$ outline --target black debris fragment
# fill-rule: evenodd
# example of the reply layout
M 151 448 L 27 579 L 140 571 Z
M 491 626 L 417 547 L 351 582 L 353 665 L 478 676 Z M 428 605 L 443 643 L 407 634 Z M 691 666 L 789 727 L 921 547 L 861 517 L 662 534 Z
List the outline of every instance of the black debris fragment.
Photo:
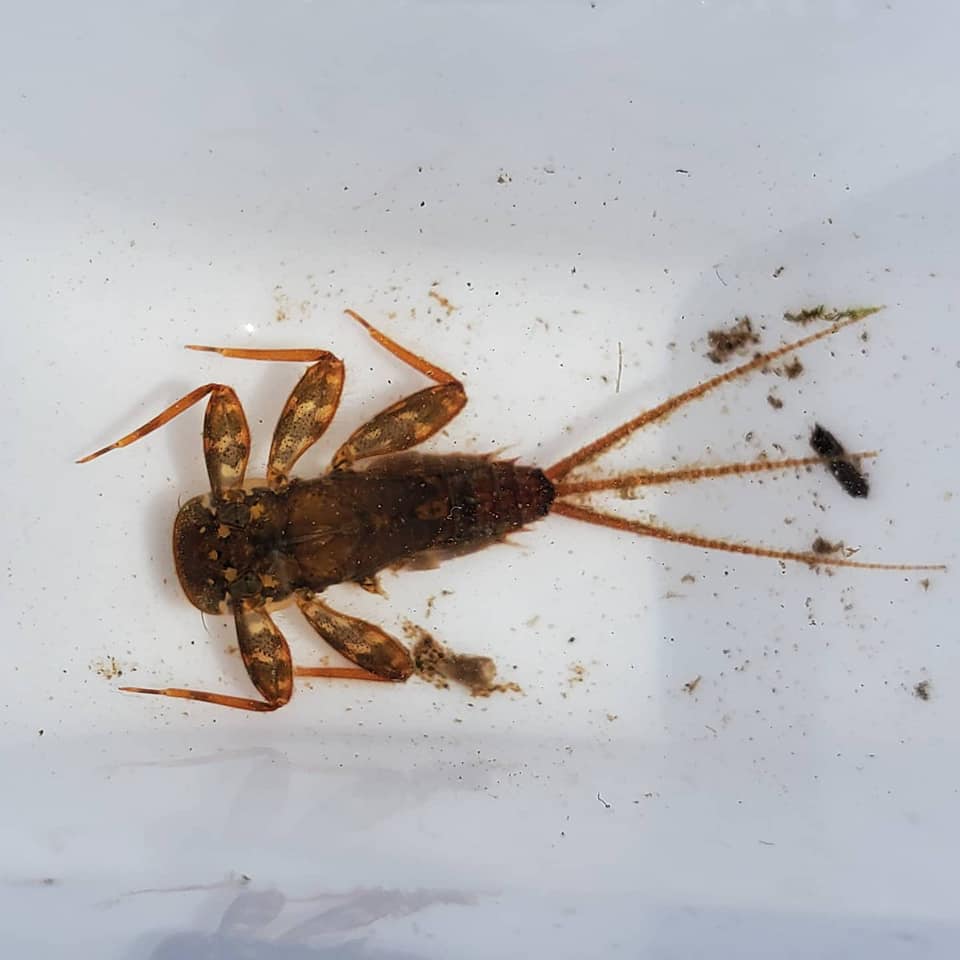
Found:
M 847 456 L 844 448 L 834 435 L 817 423 L 810 437 L 810 445 L 817 454 L 828 460 L 828 467 L 831 473 L 844 490 L 853 498 L 866 498 L 869 492 L 869 484 L 857 465 Z

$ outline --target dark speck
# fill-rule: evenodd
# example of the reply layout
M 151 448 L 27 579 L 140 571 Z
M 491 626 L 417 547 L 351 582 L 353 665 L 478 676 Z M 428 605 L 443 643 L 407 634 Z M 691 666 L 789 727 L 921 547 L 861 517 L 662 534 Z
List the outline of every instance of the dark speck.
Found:
M 849 495 L 855 498 L 866 498 L 869 493 L 869 485 L 866 479 L 856 466 L 848 460 L 832 460 L 829 465 L 831 473 Z
M 844 448 L 834 435 L 817 423 L 810 437 L 810 445 L 817 454 L 827 459 L 830 471 L 836 480 L 851 497 L 864 498 L 868 496 L 869 484 L 857 465 L 848 458 Z
M 810 438 L 810 444 L 816 454 L 825 457 L 843 457 L 846 451 L 833 434 L 828 431 L 820 425 L 816 424 Z

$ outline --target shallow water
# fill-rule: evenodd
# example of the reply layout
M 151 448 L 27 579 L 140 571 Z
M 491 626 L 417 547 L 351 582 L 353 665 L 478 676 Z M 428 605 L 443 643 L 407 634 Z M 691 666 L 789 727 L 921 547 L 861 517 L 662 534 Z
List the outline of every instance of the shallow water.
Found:
M 759 373 L 695 403 L 599 462 L 598 472 L 808 454 L 809 429 L 820 421 L 852 449 L 880 449 L 866 501 L 851 500 L 824 470 L 711 481 L 604 501 L 610 509 L 711 535 L 806 550 L 817 536 L 858 548 L 857 560 L 957 562 L 955 250 L 958 222 L 952 7 L 927 16 L 849 3 L 831 14 L 750 4 L 633 6 L 596 3 L 376 7 L 376 17 L 345 6 L 130 11 L 121 5 L 18 12 L 3 45 L 0 255 L 6 464 L 8 669 L 0 716 L 5 777 L 0 802 L 0 902 L 11 952 L 46 958 L 78 950 L 99 958 L 685 956 L 705 951 L 728 956 L 950 956 L 957 936 L 954 895 L 958 659 L 950 610 L 954 575 L 824 571 L 638 539 L 553 516 L 507 544 L 427 570 L 384 576 L 386 598 L 340 586 L 327 599 L 401 637 L 409 620 L 459 652 L 494 658 L 500 678 L 523 690 L 474 700 L 462 688 L 307 681 L 278 714 L 258 715 L 117 693 L 116 687 L 181 685 L 251 695 L 229 620 L 198 615 L 181 596 L 168 546 L 178 501 L 205 490 L 199 409 L 134 446 L 80 468 L 71 461 L 126 432 L 199 383 L 223 380 L 239 390 L 255 439 L 250 474 L 261 474 L 273 425 L 300 368 L 182 352 L 183 343 L 327 348 L 345 359 L 348 380 L 337 421 L 298 469 L 317 472 L 358 423 L 423 384 L 340 314 L 349 305 L 465 382 L 471 403 L 430 449 L 490 453 L 547 465 L 643 409 L 721 369 L 708 359 L 707 331 L 749 314 L 765 349 L 801 334 L 781 315 L 817 305 L 887 304 L 886 311 L 803 352 L 800 376 Z M 300 663 L 334 662 L 293 609 L 276 615 Z

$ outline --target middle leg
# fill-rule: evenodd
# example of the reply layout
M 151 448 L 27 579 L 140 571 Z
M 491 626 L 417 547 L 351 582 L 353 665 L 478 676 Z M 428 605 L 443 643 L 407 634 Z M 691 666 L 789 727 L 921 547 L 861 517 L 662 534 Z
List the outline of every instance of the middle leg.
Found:
M 322 676 L 402 682 L 408 679 L 414 671 L 413 658 L 405 646 L 378 627 L 366 621 L 339 613 L 310 594 L 304 593 L 297 596 L 298 607 L 310 624 L 325 641 L 342 655 L 359 667 L 359 671 L 351 668 L 305 667 L 295 668 L 295 674 L 302 676 Z

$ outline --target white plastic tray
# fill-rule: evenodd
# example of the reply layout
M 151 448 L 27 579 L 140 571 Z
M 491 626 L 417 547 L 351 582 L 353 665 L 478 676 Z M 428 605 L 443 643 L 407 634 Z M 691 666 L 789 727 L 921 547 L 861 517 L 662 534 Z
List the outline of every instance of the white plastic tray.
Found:
M 852 501 L 823 471 L 677 487 L 610 504 L 708 534 L 805 549 L 817 534 L 858 547 L 860 559 L 956 562 L 958 205 L 957 18 L 951 5 L 702 3 L 42 5 L 8 12 L 0 45 L 0 292 L 7 624 L 0 715 L 0 924 L 9 956 L 155 958 L 735 957 L 953 957 L 956 953 L 958 662 L 953 597 L 956 574 L 825 573 L 643 540 L 552 518 L 507 545 L 428 571 L 385 577 L 389 599 L 336 589 L 334 601 L 397 632 L 408 618 L 459 650 L 490 655 L 525 694 L 478 700 L 416 682 L 397 688 L 314 682 L 273 716 L 118 694 L 123 682 L 250 691 L 226 621 L 200 618 L 179 593 L 168 546 L 177 500 L 204 489 L 198 410 L 142 443 L 81 468 L 71 461 L 139 424 L 189 388 L 215 378 L 237 386 L 254 427 L 256 464 L 298 369 L 188 354 L 184 342 L 328 347 L 348 362 L 348 386 L 336 425 L 302 470 L 318 470 L 349 429 L 421 381 L 379 350 L 340 311 L 351 305 L 465 380 L 472 402 L 434 450 L 493 451 L 546 465 L 634 413 L 718 370 L 704 355 L 706 331 L 749 313 L 768 347 L 797 335 L 782 312 L 814 305 L 887 304 L 886 312 L 803 353 L 800 378 L 758 374 L 690 407 L 625 448 L 617 462 L 642 468 L 808 452 L 807 432 L 819 418 L 853 448 L 879 449 L 869 500 Z M 300 662 L 319 662 L 325 653 L 293 612 L 278 616 Z

